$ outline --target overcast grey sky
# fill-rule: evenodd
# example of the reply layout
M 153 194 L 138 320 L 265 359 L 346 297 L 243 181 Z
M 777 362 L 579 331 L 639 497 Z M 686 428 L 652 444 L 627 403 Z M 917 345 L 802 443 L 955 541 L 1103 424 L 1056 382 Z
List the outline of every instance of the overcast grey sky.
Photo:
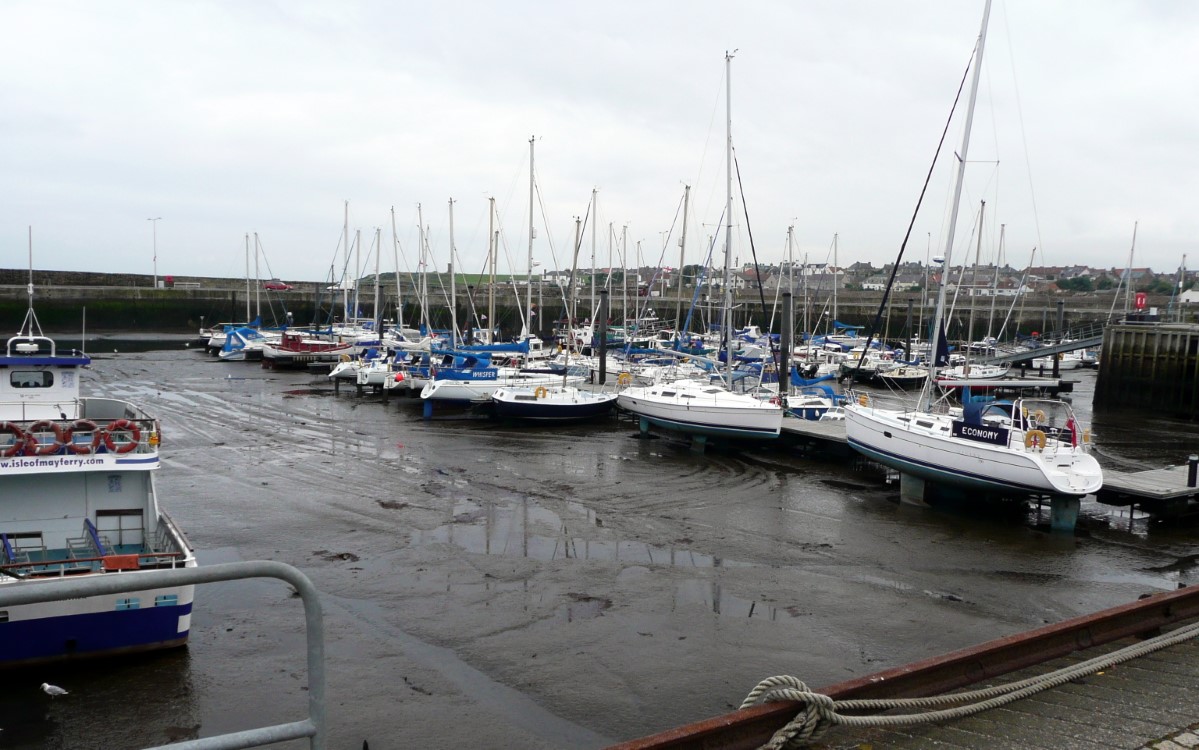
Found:
M 343 264 L 340 244 L 346 200 L 351 231 L 362 230 L 365 271 L 376 227 L 383 227 L 382 270 L 392 270 L 391 207 L 406 268 L 416 268 L 418 203 L 422 204 L 434 265 L 449 263 L 448 199 L 452 198 L 460 271 L 482 272 L 487 245 L 487 198 L 496 197 L 503 236 L 500 272 L 524 272 L 527 266 L 529 137 L 536 136 L 537 232 L 533 253 L 544 268 L 569 267 L 575 216 L 585 215 L 592 188 L 599 189 L 597 266 L 608 266 L 609 238 L 627 229 L 630 262 L 678 265 L 677 226 L 663 255 L 687 183 L 693 186 L 686 262 L 702 262 L 724 206 L 724 51 L 738 49 L 732 64 L 733 135 L 746 203 L 735 210 L 734 256 L 743 263 L 752 259 L 746 220 L 760 262 L 785 258 L 787 226 L 794 225 L 797 258 L 824 261 L 836 233 L 841 263 L 894 259 L 979 30 L 983 0 L 842 0 L 755 2 L 264 2 L 5 1 L 0 6 L 0 238 L 4 267 L 24 267 L 31 225 L 35 268 L 152 273 L 156 240 L 158 274 L 238 276 L 245 272 L 245 233 L 257 232 L 265 255 L 260 275 L 318 281 Z M 981 257 L 995 261 L 1004 224 L 1003 259 L 1021 269 L 1037 246 L 1036 264 L 1125 266 L 1138 220 L 1135 265 L 1176 270 L 1187 252 L 1199 268 L 1195 208 L 1199 128 L 1199 4 L 1181 0 L 997 1 L 993 7 L 954 262 L 974 256 L 972 229 L 981 199 L 988 201 Z M 941 254 L 961 118 L 956 118 L 905 259 Z M 579 264 L 591 263 L 588 233 Z

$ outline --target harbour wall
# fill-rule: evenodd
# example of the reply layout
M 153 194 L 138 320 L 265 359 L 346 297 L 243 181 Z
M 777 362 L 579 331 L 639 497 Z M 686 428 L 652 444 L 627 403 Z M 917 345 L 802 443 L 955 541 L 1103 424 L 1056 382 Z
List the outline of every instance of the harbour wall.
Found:
M 1094 399 L 1094 406 L 1149 409 L 1157 413 L 1194 419 L 1199 417 L 1199 325 L 1192 323 L 1119 323 L 1109 325 L 1105 330 L 1099 373 Z
M 247 288 L 243 278 L 173 276 L 171 287 L 162 286 L 167 277 L 158 276 L 158 288 L 152 275 L 33 270 L 35 308 L 42 326 L 56 330 L 78 330 L 85 316 L 87 330 L 185 332 L 218 322 L 245 320 L 248 297 L 251 316 L 260 309 L 266 324 L 283 324 L 289 312 L 295 324 L 323 323 L 342 315 L 343 303 L 340 293 L 328 290 L 327 282 L 289 281 L 295 289 L 281 292 Z M 1030 295 L 1013 305 L 1011 298 L 977 300 L 975 314 L 968 314 L 968 302 L 961 302 L 952 317 L 951 338 L 963 338 L 969 319 L 974 321 L 970 339 L 999 334 L 1004 319 L 1008 321 L 1004 337 L 1035 332 L 1047 334 L 1058 329 L 1059 302 L 1064 329 L 1107 318 L 1113 306 L 1113 292 L 1082 295 Z M 809 296 L 806 314 L 802 294 L 794 294 L 797 326 L 824 332 L 833 319 L 853 325 L 872 325 L 881 299 L 881 292 L 842 290 L 834 308 L 826 292 Z M 922 300 L 919 293 L 904 293 L 893 296 L 879 334 L 896 341 L 920 333 L 921 322 L 931 318 L 933 299 Z M 695 290 L 686 288 L 680 301 L 674 289 L 659 297 L 626 297 L 619 288 L 609 295 L 614 325 L 624 319 L 626 305 L 631 314 L 651 308 L 661 320 L 673 321 L 679 309 L 685 317 Z M 16 328 L 28 305 L 29 270 L 0 269 L 0 319 Z M 496 321 L 505 337 L 519 334 L 526 288 L 506 284 L 496 290 Z M 769 327 L 776 293 L 770 292 L 740 291 L 735 298 L 734 323 L 739 326 L 750 322 Z M 566 318 L 559 287 L 535 284 L 532 296 L 538 314 L 534 329 L 545 338 L 550 335 L 554 322 Z M 487 310 L 489 290 L 486 285 L 460 286 L 457 291 L 457 317 L 460 326 Z M 448 328 L 451 320 L 447 289 L 430 289 L 430 319 L 435 328 Z M 719 302 L 701 297 L 693 318 L 693 331 L 716 319 L 712 308 Z M 395 319 L 396 286 L 385 277 L 379 291 L 385 303 L 384 317 Z M 368 283 L 358 294 L 361 314 L 373 317 L 374 286 Z M 419 312 L 413 292 L 405 288 L 403 318 L 406 323 L 416 322 Z M 578 318 L 587 318 L 593 305 L 588 287 L 577 291 Z M 1169 298 L 1149 298 L 1149 305 L 1166 309 Z

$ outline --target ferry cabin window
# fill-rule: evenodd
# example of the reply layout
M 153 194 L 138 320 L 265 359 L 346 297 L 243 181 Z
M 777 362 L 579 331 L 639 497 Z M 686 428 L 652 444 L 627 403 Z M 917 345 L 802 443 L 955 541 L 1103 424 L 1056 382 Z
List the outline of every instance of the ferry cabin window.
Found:
M 130 547 L 140 547 L 144 542 L 144 524 L 142 511 L 137 509 L 123 510 L 97 510 L 96 526 L 99 533 L 104 536 L 119 549 Z
M 15 370 L 10 373 L 10 385 L 14 388 L 47 388 L 52 386 L 54 382 L 53 372 L 48 370 L 25 371 Z

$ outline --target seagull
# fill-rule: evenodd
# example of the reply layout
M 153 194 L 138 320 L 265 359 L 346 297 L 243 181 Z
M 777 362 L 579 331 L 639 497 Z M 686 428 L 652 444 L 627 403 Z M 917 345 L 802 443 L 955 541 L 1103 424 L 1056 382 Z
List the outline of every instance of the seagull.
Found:
M 53 698 L 69 694 L 68 691 L 58 686 L 47 683 L 42 683 L 41 688 L 45 693 Z

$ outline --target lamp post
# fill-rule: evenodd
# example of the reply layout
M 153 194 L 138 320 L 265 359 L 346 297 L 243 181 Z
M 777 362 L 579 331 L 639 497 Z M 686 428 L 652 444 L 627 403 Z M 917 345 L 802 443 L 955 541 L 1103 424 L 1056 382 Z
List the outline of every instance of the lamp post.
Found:
M 154 289 L 158 287 L 157 262 L 156 239 L 156 222 L 163 217 L 147 218 L 152 224 L 153 240 L 153 272 L 154 276 L 153 285 Z

